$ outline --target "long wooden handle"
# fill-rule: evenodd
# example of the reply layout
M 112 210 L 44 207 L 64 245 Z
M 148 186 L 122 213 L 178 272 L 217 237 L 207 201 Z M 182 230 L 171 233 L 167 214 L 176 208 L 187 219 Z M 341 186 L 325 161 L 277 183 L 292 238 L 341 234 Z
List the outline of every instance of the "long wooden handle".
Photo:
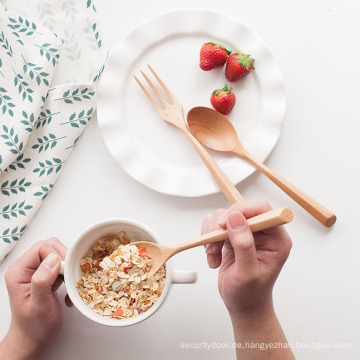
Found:
M 243 197 L 234 185 L 224 173 L 222 170 L 205 149 L 191 133 L 188 129 L 184 128 L 182 130 L 188 138 L 203 161 L 209 170 L 213 177 L 228 200 L 232 204 L 245 201 Z
M 257 216 L 247 219 L 247 221 L 252 231 L 252 232 L 256 232 L 269 229 L 278 226 L 291 222 L 293 218 L 293 214 L 291 210 L 287 208 L 280 208 L 278 209 L 272 210 Z M 214 231 L 207 234 L 202 235 L 194 239 L 172 247 L 172 251 L 170 257 L 184 250 L 195 247 L 215 242 L 228 239 L 228 235 L 227 230 L 220 229 Z
M 306 194 L 288 181 L 283 178 L 265 165 L 253 157 L 249 154 L 244 155 L 246 156 L 240 155 L 247 159 L 271 180 L 288 195 L 309 213 L 314 217 L 321 223 L 327 227 L 331 227 L 336 221 L 336 216 L 329 210 Z

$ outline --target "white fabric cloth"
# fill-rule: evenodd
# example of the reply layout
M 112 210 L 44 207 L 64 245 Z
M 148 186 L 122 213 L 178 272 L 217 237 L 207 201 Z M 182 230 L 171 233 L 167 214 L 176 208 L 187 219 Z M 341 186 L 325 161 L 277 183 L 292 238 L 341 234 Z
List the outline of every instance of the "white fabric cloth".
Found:
M 77 140 L 96 109 L 96 85 L 107 58 L 108 51 L 101 33 L 94 5 L 91 0 L 18 0 L 0 1 L 0 262 L 10 252 L 17 243 L 29 223 L 54 185 Z

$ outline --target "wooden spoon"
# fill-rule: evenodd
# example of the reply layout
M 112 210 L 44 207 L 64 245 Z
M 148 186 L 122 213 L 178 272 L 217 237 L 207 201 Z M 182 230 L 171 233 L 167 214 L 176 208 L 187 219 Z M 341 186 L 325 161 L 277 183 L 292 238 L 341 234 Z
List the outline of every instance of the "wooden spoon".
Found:
M 216 111 L 210 108 L 204 107 L 194 107 L 188 112 L 187 119 L 188 125 L 190 130 L 197 140 L 204 145 L 212 149 L 223 152 L 229 152 L 237 155 L 249 161 L 301 206 L 325 226 L 330 227 L 336 222 L 336 217 L 332 212 L 303 192 L 262 163 L 260 162 L 245 150 L 239 139 L 235 129 L 227 117 Z
M 139 248 L 145 247 L 146 252 L 152 257 L 152 264 L 147 274 L 147 278 L 152 275 L 170 258 L 174 255 L 182 251 L 199 246 L 228 239 L 228 235 L 227 230 L 221 229 L 205 234 L 194 239 L 174 246 L 165 246 L 146 241 L 141 241 L 133 243 L 135 245 Z M 253 232 L 261 231 L 291 222 L 293 218 L 293 215 L 291 210 L 287 208 L 281 208 L 269 211 L 246 220 Z

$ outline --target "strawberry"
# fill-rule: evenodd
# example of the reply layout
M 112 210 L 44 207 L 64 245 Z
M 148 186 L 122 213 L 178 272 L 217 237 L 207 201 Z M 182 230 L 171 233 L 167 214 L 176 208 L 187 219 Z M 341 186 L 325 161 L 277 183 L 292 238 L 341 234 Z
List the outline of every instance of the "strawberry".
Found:
M 244 77 L 250 73 L 252 69 L 255 69 L 253 65 L 254 59 L 250 58 L 250 55 L 245 54 L 238 52 L 234 52 L 236 53 L 231 54 L 227 60 L 225 71 L 225 75 L 227 80 L 231 82 L 237 81 Z
M 213 42 L 210 42 L 203 44 L 203 45 L 200 51 L 200 68 L 205 71 L 208 71 L 213 69 L 222 67 L 226 62 L 228 56 L 232 53 L 221 45 Z
M 214 108 L 214 109 L 223 114 L 226 115 L 230 114 L 235 104 L 236 100 L 234 93 L 232 91 L 231 87 L 229 88 L 225 83 L 225 86 L 221 89 L 216 89 L 212 94 L 210 99 L 211 103 Z

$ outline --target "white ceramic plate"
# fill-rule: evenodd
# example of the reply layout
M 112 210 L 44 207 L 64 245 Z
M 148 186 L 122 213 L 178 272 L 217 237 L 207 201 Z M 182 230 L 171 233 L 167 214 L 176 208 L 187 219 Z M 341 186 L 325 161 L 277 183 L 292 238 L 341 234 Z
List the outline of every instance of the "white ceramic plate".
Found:
M 98 120 L 101 132 L 108 148 L 115 159 L 130 176 L 152 189 L 163 193 L 191 197 L 220 192 L 218 186 L 188 140 L 178 129 L 162 120 L 142 92 L 133 78 L 134 73 L 143 81 L 140 70 L 150 73 L 146 65 L 150 64 L 183 106 L 185 115 L 193 106 L 210 106 L 210 95 L 213 90 L 224 86 L 226 79 L 224 75 L 224 68 L 205 72 L 199 68 L 199 52 L 203 43 L 209 41 L 217 41 L 231 49 L 249 53 L 255 60 L 255 71 L 239 82 L 231 84 L 237 97 L 237 103 L 229 118 L 233 123 L 246 149 L 260 160 L 264 161 L 275 145 L 280 134 L 285 107 L 285 93 L 279 66 L 266 45 L 253 31 L 238 21 L 213 12 L 192 10 L 166 13 L 138 27 L 127 35 L 115 48 L 112 52 L 100 80 L 98 92 Z M 238 183 L 254 172 L 254 168 L 243 160 L 233 156 L 209 151 L 234 184 Z

